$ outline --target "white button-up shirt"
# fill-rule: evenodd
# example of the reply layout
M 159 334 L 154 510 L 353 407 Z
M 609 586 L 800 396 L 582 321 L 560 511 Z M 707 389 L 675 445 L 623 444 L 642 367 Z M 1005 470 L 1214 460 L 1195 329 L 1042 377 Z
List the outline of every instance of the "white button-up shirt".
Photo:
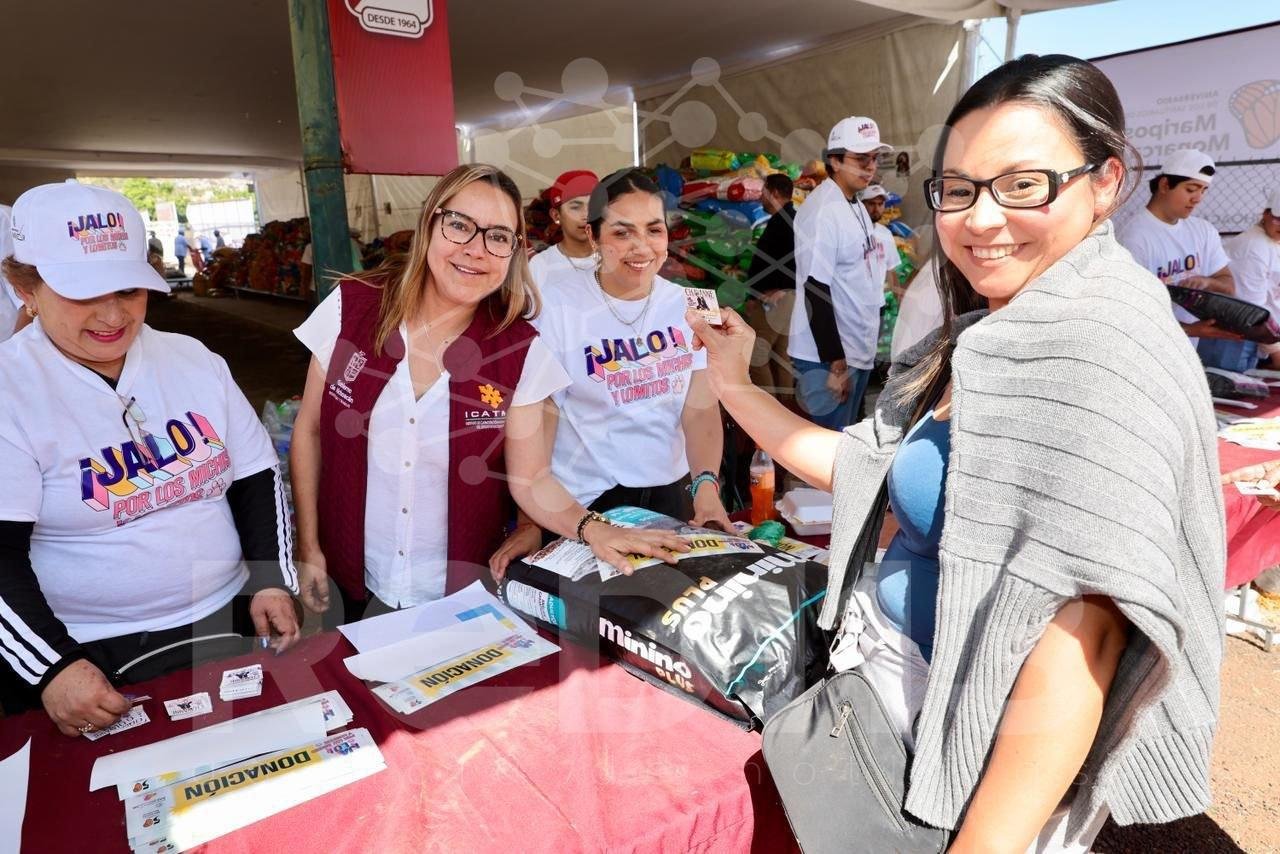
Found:
M 368 463 L 364 535 L 365 582 L 369 590 L 386 604 L 405 608 L 442 597 L 445 592 L 448 536 L 449 412 L 449 375 L 446 371 L 415 401 L 408 353 L 398 364 L 372 409 L 369 422 Z M 539 337 L 530 343 L 519 382 L 511 398 L 511 407 L 538 403 L 570 385 L 570 378 Z M 326 370 L 341 329 L 341 291 L 334 290 L 295 333 Z M 407 346 L 412 347 L 406 324 L 399 331 Z

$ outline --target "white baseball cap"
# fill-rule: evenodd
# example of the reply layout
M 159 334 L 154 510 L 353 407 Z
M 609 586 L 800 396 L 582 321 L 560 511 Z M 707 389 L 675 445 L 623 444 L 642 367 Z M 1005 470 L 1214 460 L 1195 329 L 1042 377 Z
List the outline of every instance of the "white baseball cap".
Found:
M 1268 194 L 1265 209 L 1271 212 L 1272 216 L 1280 217 L 1280 186 L 1277 186 Z
M 893 147 L 881 142 L 878 124 L 870 117 L 852 116 L 841 120 L 830 131 L 827 142 L 827 151 L 842 150 L 862 154 L 885 151 L 894 151 Z
M 877 198 L 888 198 L 888 192 L 883 185 L 877 184 L 869 186 L 858 194 L 859 199 L 864 201 Z
M 147 236 L 142 217 L 123 194 L 70 180 L 64 183 L 40 185 L 23 193 L 13 205 L 11 227 L 14 260 L 35 266 L 42 279 L 59 295 L 74 300 L 88 299 L 121 290 L 144 288 L 169 293 L 169 286 L 147 261 Z
M 1170 154 L 1161 167 L 1160 174 L 1191 179 L 1209 185 L 1216 170 L 1213 159 L 1203 152 L 1195 149 L 1185 148 L 1177 150 Z

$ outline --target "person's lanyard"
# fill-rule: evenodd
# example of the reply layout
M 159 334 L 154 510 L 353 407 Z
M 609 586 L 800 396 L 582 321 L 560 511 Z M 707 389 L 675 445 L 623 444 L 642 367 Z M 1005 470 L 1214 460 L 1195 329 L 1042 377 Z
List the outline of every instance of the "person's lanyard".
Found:
M 864 241 L 862 247 L 863 261 L 870 279 L 875 280 L 874 270 L 870 260 L 875 251 L 874 234 L 874 228 L 869 232 L 863 221 L 863 216 L 869 217 L 861 203 L 856 197 L 850 201 L 851 211 L 864 235 Z

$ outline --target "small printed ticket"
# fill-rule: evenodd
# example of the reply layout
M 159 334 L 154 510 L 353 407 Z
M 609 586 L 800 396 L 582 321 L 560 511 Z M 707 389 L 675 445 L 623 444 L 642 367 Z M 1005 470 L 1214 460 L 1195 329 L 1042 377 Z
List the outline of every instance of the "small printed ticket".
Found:
M 685 287 L 685 291 L 687 308 L 700 316 L 709 324 L 715 326 L 723 325 L 716 293 L 713 289 Z
M 1280 497 L 1280 492 L 1266 480 L 1260 480 L 1255 482 L 1236 482 L 1235 485 L 1239 493 L 1248 496 L 1257 496 Z
M 171 720 L 176 721 L 194 717 L 209 713 L 213 710 L 210 695 L 206 692 L 201 692 L 190 696 L 164 701 L 165 708 Z

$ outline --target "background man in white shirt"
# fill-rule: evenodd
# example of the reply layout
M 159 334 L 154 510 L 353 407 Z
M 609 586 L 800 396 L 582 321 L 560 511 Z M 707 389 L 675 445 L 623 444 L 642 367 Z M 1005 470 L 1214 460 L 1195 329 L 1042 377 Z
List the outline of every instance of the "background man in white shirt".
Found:
M 824 154 L 828 177 L 812 192 L 798 210 L 794 223 L 796 244 L 796 309 L 793 313 L 788 351 L 796 372 L 796 393 L 801 406 L 813 422 L 839 431 L 853 421 L 874 363 L 883 297 L 884 268 L 877 259 L 880 251 L 871 219 L 856 197 L 876 177 L 876 154 L 893 148 L 881 142 L 877 123 L 870 118 L 854 116 L 841 120 L 830 132 Z
M 896 269 L 901 262 L 895 238 L 888 227 L 880 223 L 887 203 L 888 192 L 881 184 L 873 184 L 859 194 L 859 198 L 868 213 L 869 217 L 874 224 L 874 231 L 879 249 L 877 257 L 885 267 L 884 283 L 886 291 L 893 291 L 896 295 L 901 296 L 901 290 Z
M 1224 247 L 1230 259 L 1238 298 L 1268 309 L 1274 319 L 1280 321 L 1280 185 L 1270 191 L 1260 221 L 1225 243 Z M 1270 359 L 1269 368 L 1280 368 L 1280 344 L 1259 344 L 1256 348 Z
M 1192 215 L 1211 183 L 1216 170 L 1212 158 L 1203 152 L 1192 149 L 1179 149 L 1167 158 L 1160 173 L 1150 180 L 1151 198 L 1146 207 L 1117 230 L 1117 238 L 1132 254 L 1138 263 L 1150 270 L 1164 283 L 1234 296 L 1235 287 L 1218 231 L 1207 221 Z M 1198 338 L 1225 338 L 1239 343 L 1239 338 L 1216 328 L 1212 321 L 1202 321 L 1176 305 L 1173 312 L 1195 344 Z

